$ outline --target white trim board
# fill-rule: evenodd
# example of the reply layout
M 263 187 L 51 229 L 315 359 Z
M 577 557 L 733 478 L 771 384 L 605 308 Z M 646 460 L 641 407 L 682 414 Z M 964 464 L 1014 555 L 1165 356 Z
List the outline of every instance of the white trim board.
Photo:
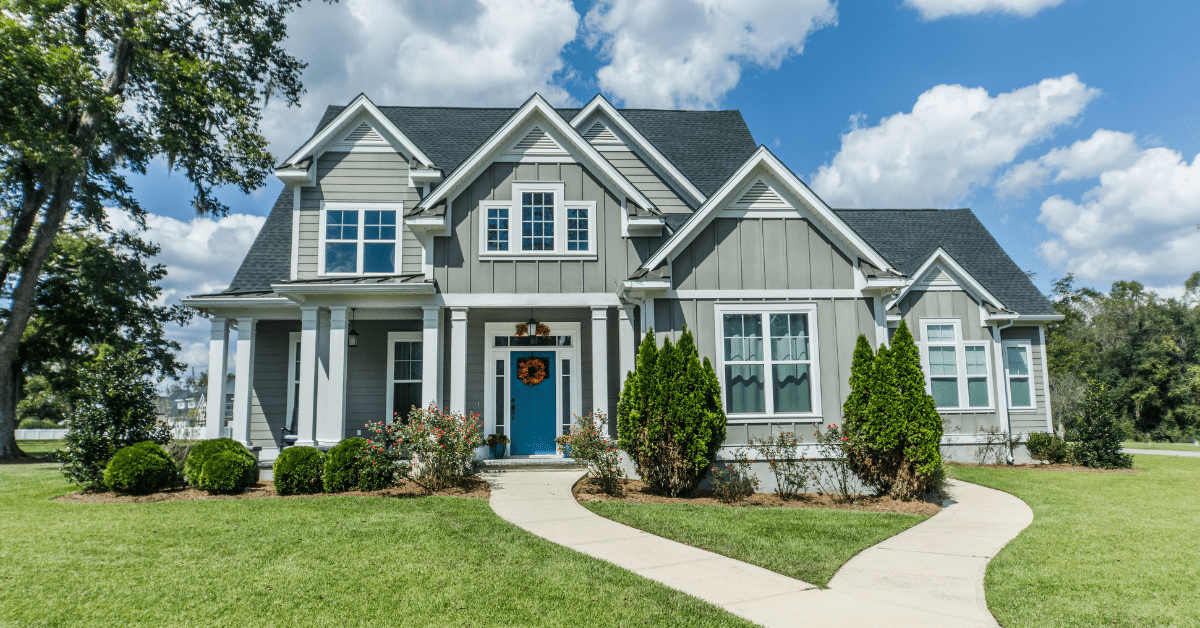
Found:
M 384 150 L 393 150 L 400 153 L 408 159 L 416 158 L 425 165 L 433 165 L 432 160 L 392 123 L 370 100 L 365 94 L 360 94 L 339 113 L 333 120 L 286 159 L 284 163 L 294 163 L 321 150 L 335 138 L 339 138 L 349 132 L 350 125 L 359 120 L 368 117 L 373 121 L 376 130 L 383 132 L 394 148 L 378 147 Z
M 917 286 L 935 265 L 952 276 L 963 290 L 971 294 L 978 300 L 985 300 L 1002 309 L 1006 309 L 1002 302 L 989 292 L 946 252 L 939 246 L 912 276 L 912 282 L 899 293 L 893 300 L 888 303 L 888 308 L 898 303 L 906 296 L 915 290 L 924 290 Z

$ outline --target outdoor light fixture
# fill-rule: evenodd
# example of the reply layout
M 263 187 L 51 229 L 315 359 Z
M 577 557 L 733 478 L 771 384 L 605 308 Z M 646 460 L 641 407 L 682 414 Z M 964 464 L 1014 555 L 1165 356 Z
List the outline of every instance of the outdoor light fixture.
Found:
M 531 315 L 526 325 L 527 329 L 526 330 L 527 335 L 531 338 L 535 337 L 537 334 L 537 328 L 538 322 L 533 318 L 531 310 Z
M 356 308 L 351 309 L 352 314 L 351 319 L 351 328 L 348 335 L 348 346 L 353 348 L 354 347 L 358 347 L 359 343 L 359 335 L 354 329 L 354 320 L 353 316 Z

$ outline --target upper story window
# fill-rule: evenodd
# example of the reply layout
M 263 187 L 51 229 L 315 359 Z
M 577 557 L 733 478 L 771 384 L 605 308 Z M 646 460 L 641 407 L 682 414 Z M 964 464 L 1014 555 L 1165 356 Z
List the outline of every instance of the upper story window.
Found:
M 817 419 L 820 415 L 819 387 L 812 382 L 819 381 L 815 329 L 815 306 L 808 304 L 771 305 L 739 304 L 717 304 L 716 311 L 722 345 L 718 357 L 718 371 L 722 378 L 727 416 L 731 419 L 753 420 L 768 417 Z
M 324 275 L 346 274 L 396 274 L 399 255 L 398 218 L 403 206 L 398 203 L 338 203 L 330 202 L 324 204 L 321 216 L 321 240 L 319 248 L 319 263 Z
M 512 187 L 512 201 L 481 201 L 480 206 L 481 223 L 480 236 L 480 257 L 485 258 L 516 259 L 530 258 L 551 259 L 595 257 L 595 201 L 565 200 L 565 184 L 554 182 L 513 182 Z
M 954 410 L 987 409 L 992 407 L 990 368 L 987 342 L 967 342 L 963 340 L 960 320 L 950 320 L 922 321 L 924 333 L 923 352 L 927 368 L 927 380 L 928 388 L 939 410 Z

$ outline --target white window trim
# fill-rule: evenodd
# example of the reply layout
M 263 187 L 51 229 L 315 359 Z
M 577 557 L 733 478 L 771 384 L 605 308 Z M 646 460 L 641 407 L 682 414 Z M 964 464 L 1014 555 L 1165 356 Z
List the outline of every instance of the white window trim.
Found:
M 387 339 L 386 388 L 386 401 L 384 423 L 390 426 L 393 422 L 392 409 L 394 404 L 395 342 L 412 342 L 423 343 L 423 333 L 418 331 L 410 331 L 398 332 L 388 332 Z M 422 360 L 422 379 L 428 375 L 424 371 L 424 364 Z M 422 356 L 426 348 L 422 345 Z
M 318 276 L 389 276 L 401 273 L 404 214 L 402 202 L 345 202 L 323 201 L 321 205 L 319 225 L 318 262 Z M 396 211 L 396 232 L 393 272 L 375 273 L 353 272 L 349 273 L 333 272 L 325 272 L 326 264 L 326 237 L 327 215 L 328 210 L 341 211 L 349 210 L 360 212 L 357 233 L 357 254 L 356 269 L 363 269 L 365 225 L 365 211 Z M 391 242 L 391 240 L 372 240 L 369 242 Z
M 1032 362 L 1033 354 L 1032 343 L 1029 339 L 1003 340 L 1001 346 L 1003 354 L 1004 376 L 1005 393 L 1008 399 L 1010 412 L 1036 412 L 1038 408 L 1036 398 L 1035 379 L 1034 375 L 1035 371 Z M 1030 400 L 1031 405 L 1025 406 L 1017 406 L 1013 404 L 1010 385 L 1012 377 L 1009 367 L 1008 354 L 1008 347 L 1019 347 L 1025 348 L 1028 369 L 1028 373 L 1020 377 L 1027 377 L 1029 381 Z
M 929 319 L 923 318 L 919 320 L 921 340 L 918 344 L 928 393 L 932 395 L 932 379 L 929 355 L 929 346 L 954 346 L 955 350 L 959 407 L 937 407 L 937 412 L 954 414 L 969 413 L 987 413 L 996 411 L 995 380 L 992 367 L 991 340 L 971 341 L 964 340 L 961 319 Z M 961 405 L 965 400 L 969 405 L 968 376 L 966 372 L 966 350 L 967 346 L 976 347 L 983 347 L 985 352 L 986 386 L 989 403 L 985 406 L 977 406 Z M 929 342 L 928 327 L 932 325 L 953 325 L 955 336 L 954 342 Z
M 483 201 L 479 202 L 478 231 L 480 260 L 567 260 L 574 259 L 597 260 L 596 242 L 598 225 L 595 201 L 565 199 L 565 182 L 538 182 L 516 181 L 512 183 L 511 201 Z M 526 192 L 554 192 L 554 249 L 550 251 L 524 251 L 520 250 L 522 208 L 521 195 Z M 487 246 L 487 209 L 509 209 L 508 251 L 488 251 Z M 567 251 L 567 209 L 586 209 L 588 213 L 588 251 Z
M 785 419 L 796 422 L 817 423 L 822 422 L 821 378 L 817 323 L 817 305 L 813 303 L 777 303 L 717 302 L 714 306 L 716 349 L 716 368 L 718 380 L 721 384 L 722 404 L 726 411 L 727 424 L 760 422 L 771 419 Z M 723 318 L 727 314 L 758 314 L 763 316 L 765 403 L 766 413 L 729 413 L 726 404 L 725 360 L 723 346 L 724 333 Z M 808 413 L 774 413 L 774 398 L 770 368 L 772 361 L 768 315 L 774 313 L 798 313 L 808 315 L 809 349 L 811 357 L 810 376 L 812 411 Z
M 296 385 L 299 375 L 296 371 L 297 352 L 302 334 L 301 332 L 289 332 L 288 351 L 287 400 L 284 426 L 288 426 L 296 412 Z M 288 431 L 294 434 L 298 427 L 293 422 Z

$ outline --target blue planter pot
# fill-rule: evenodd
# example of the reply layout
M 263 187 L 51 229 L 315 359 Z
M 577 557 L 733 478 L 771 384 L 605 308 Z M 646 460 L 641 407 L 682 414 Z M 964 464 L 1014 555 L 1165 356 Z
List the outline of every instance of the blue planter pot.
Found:
M 499 459 L 504 457 L 504 454 L 506 445 L 502 444 L 496 445 L 488 445 L 492 459 Z

